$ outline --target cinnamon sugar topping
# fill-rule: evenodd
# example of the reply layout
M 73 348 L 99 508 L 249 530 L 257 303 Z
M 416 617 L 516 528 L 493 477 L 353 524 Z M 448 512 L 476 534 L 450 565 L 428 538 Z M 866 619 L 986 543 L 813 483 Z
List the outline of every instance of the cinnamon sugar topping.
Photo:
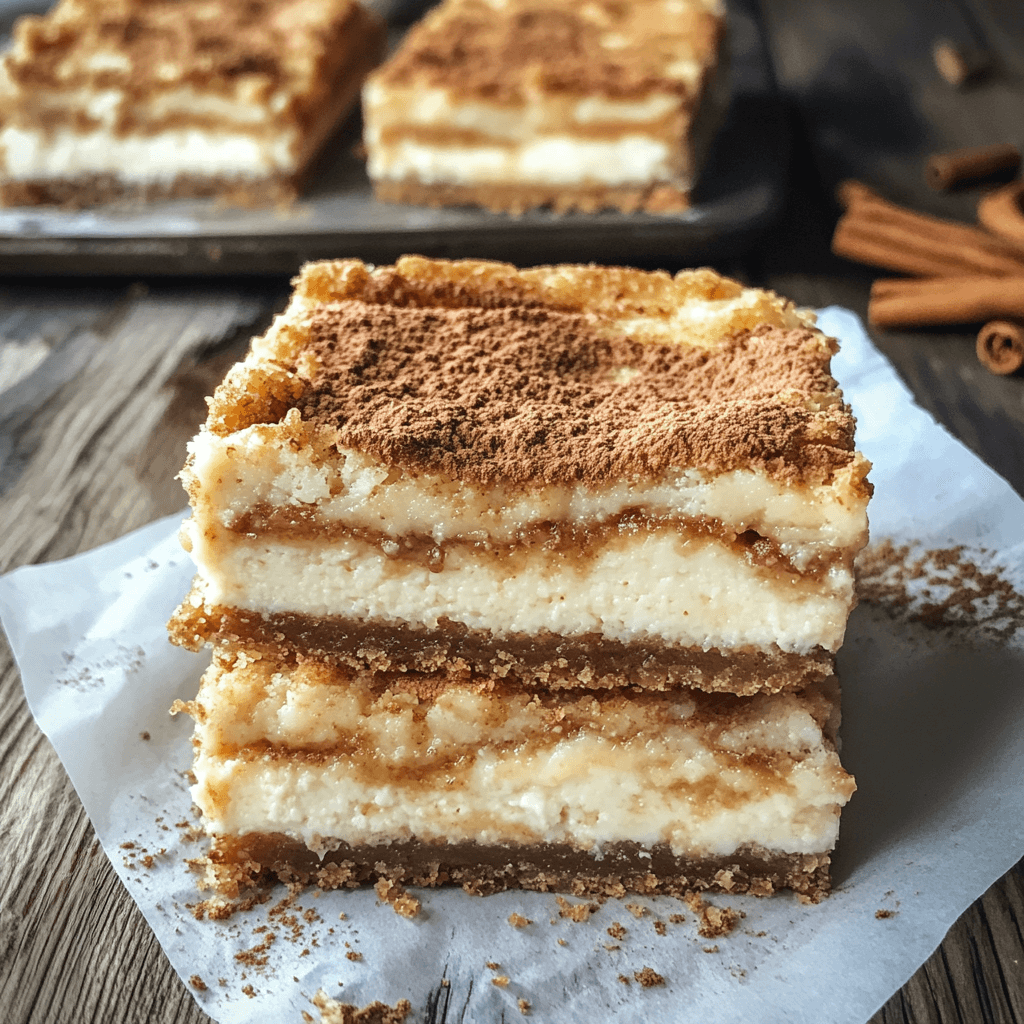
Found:
M 780 479 L 826 478 L 853 459 L 853 417 L 839 403 L 830 417 L 821 417 L 820 395 L 836 393 L 828 368 L 828 351 L 811 330 L 764 327 L 740 331 L 711 351 L 670 344 L 642 343 L 600 329 L 588 314 L 514 304 L 494 309 L 395 308 L 356 300 L 323 306 L 312 316 L 308 349 L 319 369 L 298 403 L 303 418 L 338 430 L 338 444 L 368 451 L 386 462 L 481 482 L 539 483 L 600 482 L 618 478 L 655 476 L 671 468 L 698 466 L 716 472 L 755 466 Z
M 537 90 L 578 95 L 595 93 L 616 98 L 635 97 L 655 90 L 692 96 L 695 85 L 686 73 L 693 64 L 709 65 L 716 51 L 723 22 L 712 4 L 638 0 L 628 3 L 606 0 L 583 4 L 561 0 L 509 0 L 499 10 L 484 0 L 451 0 L 409 33 L 399 53 L 379 76 L 383 84 L 446 87 L 495 102 L 518 102 Z

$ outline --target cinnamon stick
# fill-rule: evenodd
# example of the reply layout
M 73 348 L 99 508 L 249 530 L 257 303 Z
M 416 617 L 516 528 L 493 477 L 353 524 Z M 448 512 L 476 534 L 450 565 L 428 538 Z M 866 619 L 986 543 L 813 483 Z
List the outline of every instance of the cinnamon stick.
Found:
M 868 191 L 861 191 L 844 182 L 844 194 L 849 200 L 848 209 L 838 222 L 832 244 L 833 252 L 848 259 L 914 276 L 967 275 L 979 274 L 1012 275 L 1024 274 L 1024 252 L 976 227 L 921 214 L 888 202 Z
M 1021 154 L 1017 147 L 1007 142 L 981 147 L 960 149 L 932 155 L 927 161 L 925 167 L 925 181 L 932 188 L 938 191 L 948 190 L 959 184 L 987 179 L 1000 175 L 1013 176 L 1021 165 Z
M 879 328 L 924 327 L 957 324 L 982 323 L 992 319 L 1024 320 L 1024 274 L 1017 277 L 996 277 L 986 276 L 952 277 L 929 280 L 891 280 L 875 282 L 872 288 L 868 311 L 869 321 Z
M 977 337 L 976 350 L 978 359 L 990 372 L 1000 375 L 1012 374 L 1024 366 L 1024 327 L 1019 323 L 1004 321 L 991 321 L 983 326 Z
M 978 220 L 993 233 L 1019 246 L 1024 248 L 1024 211 L 1021 204 L 1024 199 L 1024 181 L 1017 181 L 995 191 L 981 200 L 978 207 Z

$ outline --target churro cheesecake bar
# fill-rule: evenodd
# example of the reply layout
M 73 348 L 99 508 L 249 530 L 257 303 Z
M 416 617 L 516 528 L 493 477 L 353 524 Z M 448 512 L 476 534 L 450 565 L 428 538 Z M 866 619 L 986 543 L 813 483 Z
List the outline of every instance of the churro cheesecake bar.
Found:
M 0 63 L 0 201 L 5 205 L 58 204 L 77 208 L 117 200 L 212 196 L 250 205 L 291 199 L 311 162 L 357 97 L 364 77 L 383 55 L 384 22 L 351 0 L 62 0 L 47 15 L 23 17 L 15 26 L 13 44 Z
M 582 265 L 517 270 L 501 263 L 433 261 L 409 256 L 391 267 L 372 268 L 353 260 L 310 264 L 297 279 L 291 303 L 217 389 L 182 474 L 193 508 L 182 535 L 198 567 L 193 588 L 170 623 L 173 640 L 194 650 L 206 644 L 288 660 L 312 658 L 356 671 L 424 673 L 453 684 L 479 677 L 547 689 L 636 687 L 655 691 L 684 687 L 743 695 L 796 690 L 829 678 L 854 600 L 853 559 L 867 538 L 868 464 L 854 449 L 854 421 L 828 368 L 836 345 L 787 301 L 700 269 L 675 275 Z
M 629 3 L 567 0 L 445 0 L 408 33 L 397 53 L 368 80 L 363 92 L 364 132 L 369 174 L 379 200 L 437 206 L 471 204 L 514 213 L 545 205 L 559 211 L 612 209 L 672 212 L 687 208 L 702 151 L 715 126 L 723 87 L 712 93 L 725 23 L 722 0 L 635 0 Z
M 683 894 L 704 889 L 765 895 L 785 886 L 814 901 L 828 891 L 828 866 L 842 808 L 855 787 L 835 753 L 839 689 L 831 678 L 800 691 L 745 698 L 687 690 L 636 693 L 629 688 L 588 692 L 532 690 L 491 679 L 452 684 L 418 673 L 359 673 L 309 660 L 292 664 L 242 653 L 216 655 L 195 700 L 178 707 L 196 718 L 193 794 L 211 837 L 204 883 L 225 896 L 276 878 L 333 888 L 373 882 L 424 885 L 458 884 L 480 895 L 509 888 L 612 895 L 630 892 Z

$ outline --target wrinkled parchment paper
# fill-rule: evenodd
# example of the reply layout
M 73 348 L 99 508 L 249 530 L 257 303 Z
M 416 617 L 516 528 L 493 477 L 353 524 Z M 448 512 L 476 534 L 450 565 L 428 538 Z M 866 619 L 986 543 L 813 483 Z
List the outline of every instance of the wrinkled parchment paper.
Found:
M 288 908 L 283 886 L 266 903 L 224 921 L 197 920 L 189 908 L 201 899 L 184 859 L 200 855 L 202 844 L 190 839 L 190 719 L 167 715 L 172 700 L 194 696 L 205 659 L 169 645 L 163 626 L 188 586 L 193 568 L 176 541 L 177 517 L 172 516 L 103 548 L 67 561 L 21 569 L 0 580 L 0 615 L 20 666 L 30 708 L 62 759 L 111 861 L 174 965 L 205 1010 L 220 1022 L 300 1021 L 317 989 L 354 1004 L 408 998 L 418 1019 L 518 1020 L 522 998 L 543 1022 L 604 1021 L 863 1023 L 914 972 L 965 908 L 1024 854 L 1024 628 L 990 599 L 977 602 L 988 626 L 932 630 L 863 602 L 852 616 L 839 665 L 844 692 L 843 759 L 861 787 L 844 813 L 833 896 L 819 906 L 804 906 L 787 893 L 769 899 L 713 897 L 713 902 L 747 914 L 730 936 L 701 939 L 692 911 L 672 897 L 609 900 L 583 924 L 561 917 L 553 894 L 509 893 L 479 899 L 456 891 L 421 891 L 422 913 L 412 920 L 399 917 L 370 890 L 299 894 Z M 858 444 L 873 462 L 872 536 L 924 549 L 964 546 L 963 556 L 1024 590 L 1024 501 L 918 407 L 851 313 L 832 308 L 821 315 L 821 327 L 844 342 L 833 368 L 859 418 Z M 645 966 L 664 977 L 664 986 L 643 987 L 633 977 Z M 513 911 L 533 921 L 521 929 L 507 923 Z M 620 939 L 606 932 L 617 922 L 627 931 Z

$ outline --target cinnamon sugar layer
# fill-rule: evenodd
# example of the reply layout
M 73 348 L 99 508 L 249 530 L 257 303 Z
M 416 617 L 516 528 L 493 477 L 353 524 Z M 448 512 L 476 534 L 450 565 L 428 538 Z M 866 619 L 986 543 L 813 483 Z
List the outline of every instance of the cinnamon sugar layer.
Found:
M 538 93 L 594 94 L 618 98 L 642 97 L 653 91 L 674 93 L 692 101 L 698 96 L 706 70 L 713 64 L 723 29 L 722 7 L 719 3 L 696 0 L 633 0 L 629 4 L 604 0 L 583 4 L 570 0 L 509 0 L 499 5 L 480 0 L 447 0 L 408 34 L 400 50 L 376 77 L 381 86 L 447 87 L 465 95 L 505 104 L 521 103 Z
M 597 330 L 587 314 L 510 304 L 494 309 L 421 309 L 356 301 L 318 308 L 310 320 L 306 354 L 316 369 L 295 405 L 303 419 L 337 430 L 337 445 L 367 451 L 384 461 L 480 482 L 601 482 L 624 477 L 653 477 L 677 466 L 700 465 L 718 473 L 743 466 L 763 468 L 778 477 L 825 476 L 853 461 L 853 417 L 846 408 L 823 425 L 813 396 L 836 392 L 819 336 L 809 330 L 764 327 L 739 332 L 709 352 L 671 344 L 643 343 Z

